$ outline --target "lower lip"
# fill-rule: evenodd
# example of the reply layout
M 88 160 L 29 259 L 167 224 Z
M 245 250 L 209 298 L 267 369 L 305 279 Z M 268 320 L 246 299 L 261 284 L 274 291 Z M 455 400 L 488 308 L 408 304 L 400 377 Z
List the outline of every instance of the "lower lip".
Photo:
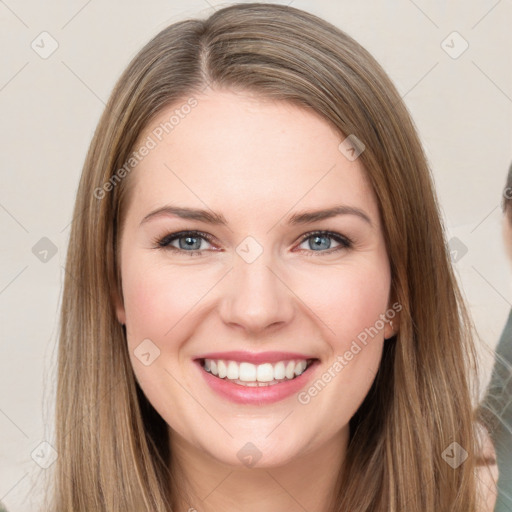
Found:
M 234 383 L 226 379 L 221 379 L 204 370 L 200 361 L 195 361 L 206 382 L 215 392 L 233 402 L 241 404 L 262 405 L 277 402 L 299 392 L 311 379 L 319 361 L 315 360 L 307 369 L 305 372 L 291 380 L 287 380 L 281 383 L 267 386 L 255 387 L 249 387 Z

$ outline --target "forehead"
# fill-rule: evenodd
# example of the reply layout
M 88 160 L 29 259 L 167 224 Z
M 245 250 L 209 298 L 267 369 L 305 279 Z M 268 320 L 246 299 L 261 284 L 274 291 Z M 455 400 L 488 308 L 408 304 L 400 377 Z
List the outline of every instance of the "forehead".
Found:
M 193 102 L 188 98 L 165 109 L 156 116 L 140 136 L 135 149 L 145 144 L 152 147 L 134 169 L 131 176 L 133 191 L 131 210 L 140 216 L 145 210 L 170 202 L 199 207 L 207 206 L 217 211 L 229 210 L 233 215 L 243 214 L 246 210 L 251 214 L 290 209 L 296 204 L 298 208 L 323 207 L 341 203 L 363 208 L 377 220 L 378 214 L 376 199 L 360 160 L 350 161 L 338 147 L 345 137 L 341 135 L 316 112 L 285 102 L 262 99 L 244 92 L 222 91 L 211 91 L 206 94 L 196 95 Z M 195 105 L 184 109 L 183 105 Z

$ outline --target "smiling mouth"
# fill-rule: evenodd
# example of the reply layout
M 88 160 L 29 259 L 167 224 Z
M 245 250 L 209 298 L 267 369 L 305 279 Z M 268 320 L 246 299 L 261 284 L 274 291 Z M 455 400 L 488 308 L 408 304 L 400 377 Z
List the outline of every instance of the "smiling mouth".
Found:
M 296 379 L 306 372 L 318 359 L 297 359 L 285 360 L 274 363 L 265 363 L 256 365 L 248 362 L 242 362 L 226 360 L 204 359 L 198 360 L 204 371 L 221 380 L 225 380 L 237 385 L 249 387 L 262 387 L 271 386 L 290 381 Z

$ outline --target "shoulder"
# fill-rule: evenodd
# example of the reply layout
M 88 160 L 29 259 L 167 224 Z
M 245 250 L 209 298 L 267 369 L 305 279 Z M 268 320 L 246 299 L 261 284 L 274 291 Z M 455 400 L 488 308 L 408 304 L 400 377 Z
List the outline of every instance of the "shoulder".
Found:
M 478 437 L 480 444 L 481 452 L 477 458 L 478 464 L 475 471 L 477 486 L 478 512 L 493 512 L 497 498 L 497 484 L 499 475 L 494 445 L 488 432 L 481 424 L 477 424 L 477 429 L 479 433 Z

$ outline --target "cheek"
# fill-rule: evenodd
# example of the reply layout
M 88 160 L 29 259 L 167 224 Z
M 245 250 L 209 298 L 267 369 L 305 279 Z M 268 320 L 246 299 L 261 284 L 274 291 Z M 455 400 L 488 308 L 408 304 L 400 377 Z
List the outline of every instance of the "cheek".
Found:
M 360 266 L 352 268 L 347 267 L 332 275 L 327 294 L 311 287 L 310 300 L 317 305 L 313 309 L 327 326 L 324 330 L 325 352 L 324 365 L 316 381 L 298 395 L 299 402 L 313 408 L 317 417 L 328 417 L 334 420 L 328 429 L 336 430 L 341 425 L 346 424 L 357 410 L 368 393 L 379 369 L 384 341 L 384 323 L 380 316 L 385 314 L 389 304 L 390 276 L 387 264 L 378 265 Z
M 123 287 L 127 324 L 132 339 L 151 338 L 162 340 L 172 336 L 174 329 L 186 316 L 208 289 L 203 279 L 191 279 L 192 271 L 175 267 L 174 269 L 152 264 L 145 265 L 141 260 L 137 265 L 126 265 L 126 280 L 123 276 Z
M 293 293 L 287 299 L 295 302 L 297 314 L 287 328 L 300 330 L 304 328 L 314 336 L 318 335 L 318 354 L 324 362 L 323 374 L 326 387 L 313 383 L 311 388 L 303 391 L 301 404 L 306 404 L 320 422 L 330 419 L 323 435 L 328 435 L 347 423 L 367 394 L 378 368 L 382 351 L 383 333 L 367 338 L 367 343 L 353 343 L 365 330 L 375 325 L 380 315 L 386 311 L 390 285 L 390 277 L 385 255 L 366 259 L 362 258 L 339 266 L 309 266 L 290 270 L 285 279 Z M 181 373 L 180 361 L 186 358 L 188 340 L 201 329 L 201 323 L 218 304 L 207 295 L 224 274 L 226 268 L 212 265 L 209 269 L 149 262 L 140 257 L 125 260 L 123 271 L 123 285 L 130 356 L 135 374 L 145 394 L 160 414 L 178 431 L 187 433 L 187 415 L 194 411 L 194 406 L 180 384 L 186 383 L 187 375 Z M 137 361 L 133 353 L 145 339 L 154 340 L 160 351 L 160 355 L 148 368 Z M 222 300 L 222 295 L 217 295 L 217 300 Z
M 316 317 L 318 325 L 324 325 L 326 337 L 334 349 L 339 350 L 366 329 L 374 325 L 387 308 L 390 285 L 389 267 L 383 254 L 379 258 L 333 268 L 325 267 L 309 268 L 307 273 L 298 272 L 287 276 L 291 288 L 305 306 L 304 315 Z M 198 272 L 195 267 L 171 267 L 164 264 L 144 263 L 143 258 L 126 262 L 123 274 L 123 288 L 127 325 L 131 344 L 140 343 L 143 339 L 168 340 L 185 335 L 192 310 L 196 313 L 208 302 L 202 300 L 223 273 L 221 268 L 203 268 Z
M 377 262 L 369 262 L 365 265 L 347 265 L 331 271 L 324 276 L 319 274 L 312 276 L 308 283 L 301 286 L 301 295 L 306 303 L 318 316 L 326 326 L 325 335 L 331 341 L 332 349 L 341 350 L 348 343 L 366 329 L 374 326 L 379 319 L 379 315 L 385 314 L 388 304 L 391 281 L 387 260 L 382 259 Z M 380 321 L 378 327 L 382 327 Z
M 176 411 L 184 412 L 191 405 L 187 394 L 183 400 L 182 377 L 180 366 L 181 348 L 193 333 L 197 323 L 193 321 L 195 309 L 199 307 L 198 303 L 211 286 L 207 278 L 203 280 L 190 279 L 195 270 L 155 264 L 144 260 L 142 256 L 130 261 L 126 259 L 123 271 L 123 293 L 125 306 L 129 356 L 137 380 L 148 399 L 166 421 L 170 418 L 176 418 Z M 180 420 L 173 419 L 173 426 L 179 427 Z

